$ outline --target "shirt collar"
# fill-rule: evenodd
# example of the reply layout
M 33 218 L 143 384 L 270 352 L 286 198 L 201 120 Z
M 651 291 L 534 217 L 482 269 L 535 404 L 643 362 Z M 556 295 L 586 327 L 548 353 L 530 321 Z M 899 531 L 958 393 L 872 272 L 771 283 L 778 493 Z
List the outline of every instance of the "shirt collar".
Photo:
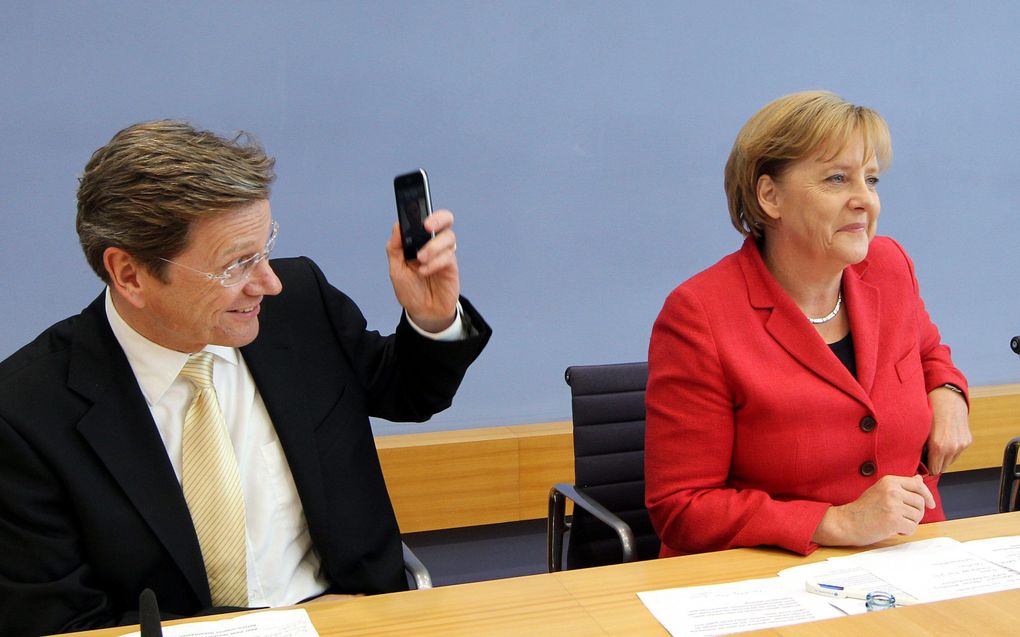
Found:
M 111 289 L 107 287 L 105 297 L 106 314 L 112 330 L 126 356 L 148 405 L 152 406 L 158 403 L 167 390 L 178 376 L 188 358 L 189 354 L 169 349 L 151 341 L 134 330 L 121 316 L 113 303 Z M 236 348 L 208 344 L 203 350 L 213 353 L 217 358 L 228 364 L 238 365 L 238 352 Z

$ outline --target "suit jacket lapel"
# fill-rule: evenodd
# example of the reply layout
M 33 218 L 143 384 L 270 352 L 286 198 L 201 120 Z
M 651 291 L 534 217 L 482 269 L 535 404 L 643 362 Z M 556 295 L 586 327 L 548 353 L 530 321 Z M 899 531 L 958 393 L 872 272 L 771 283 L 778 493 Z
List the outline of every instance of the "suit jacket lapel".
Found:
M 91 408 L 78 423 L 78 429 L 187 578 L 199 600 L 208 606 L 211 602 L 203 561 L 186 502 L 150 412 L 128 362 L 107 321 L 103 294 L 82 313 L 82 321 L 76 326 L 70 361 L 68 387 L 92 401 Z
M 863 281 L 863 275 L 867 268 L 867 260 L 861 264 L 844 270 L 843 282 L 844 296 L 848 308 L 856 358 L 858 383 L 870 394 L 876 375 L 879 344 L 878 339 L 881 323 L 881 310 L 879 289 Z
M 240 349 L 265 405 L 287 459 L 313 538 L 329 537 L 329 514 L 323 476 L 318 457 L 315 430 L 319 423 L 314 414 L 323 414 L 325 410 L 322 405 L 309 404 L 317 398 L 303 390 L 302 374 L 315 374 L 315 369 L 295 369 L 294 337 L 285 319 L 273 321 L 274 313 L 266 310 L 275 304 L 264 302 L 259 335 L 254 342 Z M 328 560 L 329 543 L 315 542 L 324 560 Z
M 748 288 L 749 301 L 754 308 L 768 311 L 764 329 L 795 359 L 823 379 L 870 407 L 870 400 L 864 388 L 832 353 L 818 333 L 806 319 L 798 307 L 767 269 L 753 240 L 749 237 L 742 248 L 740 261 Z M 855 304 L 858 296 L 868 296 L 863 285 L 854 285 L 852 289 Z M 863 336 L 866 348 L 874 348 L 874 331 Z M 857 326 L 853 322 L 856 306 L 851 318 L 855 350 L 858 346 Z M 870 381 L 874 380 L 874 356 L 872 351 L 868 366 Z M 869 312 L 864 310 L 859 321 L 866 322 Z M 845 300 L 850 298 L 852 292 L 844 290 Z M 858 352 L 857 359 L 860 366 L 861 356 Z M 848 269 L 844 274 L 844 282 L 847 277 Z

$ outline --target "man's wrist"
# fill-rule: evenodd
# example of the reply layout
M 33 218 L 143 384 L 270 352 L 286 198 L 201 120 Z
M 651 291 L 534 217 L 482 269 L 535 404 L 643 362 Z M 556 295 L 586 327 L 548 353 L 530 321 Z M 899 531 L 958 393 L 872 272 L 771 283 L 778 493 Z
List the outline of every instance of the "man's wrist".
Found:
M 444 341 L 452 341 L 461 340 L 467 337 L 463 315 L 463 310 L 460 302 L 458 300 L 454 318 L 451 324 L 447 327 L 437 332 L 433 332 L 425 329 L 417 324 L 405 310 L 405 314 L 409 325 L 420 335 L 431 340 Z

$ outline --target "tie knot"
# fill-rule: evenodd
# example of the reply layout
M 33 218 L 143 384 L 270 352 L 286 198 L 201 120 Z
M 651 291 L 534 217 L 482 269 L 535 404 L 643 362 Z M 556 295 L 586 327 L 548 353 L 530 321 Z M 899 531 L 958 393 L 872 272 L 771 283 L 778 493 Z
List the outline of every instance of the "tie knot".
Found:
M 209 352 L 203 351 L 190 355 L 185 365 L 181 371 L 180 375 L 193 383 L 196 387 L 200 389 L 212 386 L 212 369 L 213 355 Z

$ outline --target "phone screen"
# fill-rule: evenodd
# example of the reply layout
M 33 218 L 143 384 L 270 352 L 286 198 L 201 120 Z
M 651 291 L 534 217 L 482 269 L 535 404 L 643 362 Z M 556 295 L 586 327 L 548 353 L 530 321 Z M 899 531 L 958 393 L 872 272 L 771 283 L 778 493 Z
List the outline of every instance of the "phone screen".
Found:
M 412 260 L 417 257 L 417 253 L 434 235 L 426 230 L 424 226 L 424 221 L 432 212 L 427 176 L 424 170 L 417 171 L 398 176 L 394 180 L 394 186 L 399 223 L 405 260 Z

